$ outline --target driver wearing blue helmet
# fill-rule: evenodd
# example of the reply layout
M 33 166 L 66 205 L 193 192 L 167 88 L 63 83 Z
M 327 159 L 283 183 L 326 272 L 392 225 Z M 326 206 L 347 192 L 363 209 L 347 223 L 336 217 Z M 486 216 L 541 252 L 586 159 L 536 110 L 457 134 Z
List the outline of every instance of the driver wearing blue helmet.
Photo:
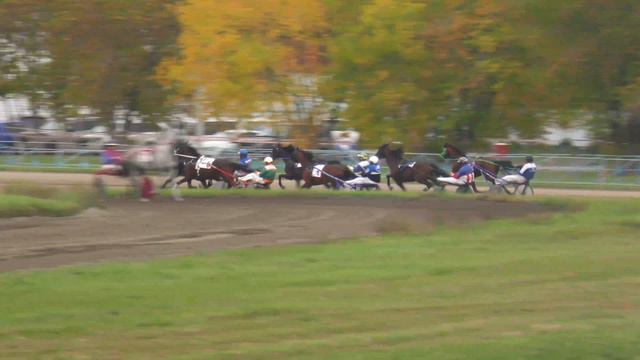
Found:
M 250 166 L 253 160 L 252 159 L 249 155 L 248 151 L 245 149 L 240 149 L 239 153 L 238 153 L 240 157 L 240 165 L 244 167 L 247 172 L 252 172 Z

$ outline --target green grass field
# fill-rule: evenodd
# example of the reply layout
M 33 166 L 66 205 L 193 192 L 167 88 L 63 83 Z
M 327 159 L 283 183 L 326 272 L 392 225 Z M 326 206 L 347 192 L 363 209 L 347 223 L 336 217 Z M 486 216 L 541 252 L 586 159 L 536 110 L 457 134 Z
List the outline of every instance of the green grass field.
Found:
M 496 359 L 640 359 L 640 236 L 640 204 L 636 201 L 588 200 L 585 211 L 573 211 L 518 220 L 504 220 L 466 227 L 462 219 L 459 229 L 439 229 L 427 235 L 396 235 L 315 245 L 302 245 L 240 250 L 143 263 L 125 263 L 69 268 L 46 272 L 0 274 L 0 357 L 8 359 Z
M 27 183 L 19 183 L 6 185 L 0 189 L 0 218 L 27 216 L 66 216 L 75 214 L 95 204 L 95 196 L 89 191 L 74 191 L 64 190 Z

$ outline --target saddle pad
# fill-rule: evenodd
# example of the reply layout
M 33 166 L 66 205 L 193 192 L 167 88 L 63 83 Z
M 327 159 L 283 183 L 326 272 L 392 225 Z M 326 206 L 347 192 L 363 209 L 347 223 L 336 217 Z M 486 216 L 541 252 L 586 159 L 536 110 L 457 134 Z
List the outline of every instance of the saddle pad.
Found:
M 407 162 L 400 165 L 399 170 L 402 171 L 406 169 L 407 168 L 413 168 L 416 163 L 416 162 L 412 161 L 414 162 Z
M 196 165 L 196 169 L 210 169 L 213 167 L 213 163 L 215 160 L 215 158 L 210 158 L 203 156 L 202 156 L 197 160 Z
M 317 165 L 313 167 L 312 172 L 312 177 L 322 177 L 322 173 L 325 165 Z

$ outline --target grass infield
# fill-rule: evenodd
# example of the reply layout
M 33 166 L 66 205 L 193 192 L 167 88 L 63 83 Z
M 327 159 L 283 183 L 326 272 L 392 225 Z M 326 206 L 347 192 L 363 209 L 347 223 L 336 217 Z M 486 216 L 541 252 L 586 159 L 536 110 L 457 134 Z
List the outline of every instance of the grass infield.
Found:
M 61 269 L 47 272 L 11 273 L 0 275 L 0 345 L 4 359 L 48 358 L 297 359 L 628 359 L 640 357 L 640 250 L 640 204 L 636 201 L 587 199 L 580 203 L 583 209 L 516 220 L 498 220 L 468 227 L 463 224 L 454 229 L 441 228 L 424 235 L 389 234 L 380 237 L 321 244 L 248 249 L 141 263 L 122 263 Z
M 49 187 L 26 183 L 10 184 L 0 188 L 0 218 L 28 216 L 66 216 L 75 214 L 94 204 L 94 194 L 90 191 L 71 191 Z

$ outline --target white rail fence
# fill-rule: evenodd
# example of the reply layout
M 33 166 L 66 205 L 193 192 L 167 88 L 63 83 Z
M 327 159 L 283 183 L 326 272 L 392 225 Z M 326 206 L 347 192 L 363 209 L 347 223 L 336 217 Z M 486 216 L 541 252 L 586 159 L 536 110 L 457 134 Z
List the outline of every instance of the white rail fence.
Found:
M 640 156 L 575 155 L 567 154 L 535 154 L 535 160 L 538 170 L 534 183 L 539 185 L 568 187 L 593 186 L 612 188 L 640 188 Z M 18 149 L 0 142 L 0 169 L 8 170 L 79 171 L 85 172 L 95 170 L 100 164 L 99 151 L 91 148 L 78 148 L 77 144 L 70 143 L 54 148 L 48 147 L 46 143 L 31 143 L 29 148 Z M 355 164 L 357 151 L 312 150 L 317 160 L 337 160 L 350 165 Z M 407 153 L 404 158 L 432 162 L 446 170 L 450 169 L 453 160 L 445 160 L 437 153 Z M 511 160 L 514 165 L 523 164 L 526 154 L 510 154 L 506 156 L 500 156 L 496 154 L 469 154 L 471 160 L 481 156 L 492 159 Z M 201 153 L 218 157 L 237 159 L 237 149 L 226 149 L 200 148 Z M 272 153 L 269 149 L 252 149 L 249 154 L 257 161 Z M 367 151 L 371 156 L 375 151 Z M 120 148 L 126 150 L 125 145 Z

